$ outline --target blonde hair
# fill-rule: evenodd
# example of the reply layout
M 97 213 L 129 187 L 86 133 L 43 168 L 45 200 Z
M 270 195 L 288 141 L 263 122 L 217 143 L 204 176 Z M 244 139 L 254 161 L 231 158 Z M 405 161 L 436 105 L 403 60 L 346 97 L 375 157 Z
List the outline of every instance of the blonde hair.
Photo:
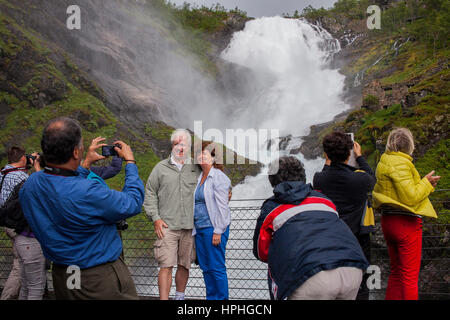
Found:
M 407 154 L 412 155 L 414 148 L 414 139 L 412 134 L 410 130 L 406 128 L 398 128 L 391 131 L 388 137 L 386 147 L 386 152 L 391 152 L 393 151 L 398 152 L 402 152 Z

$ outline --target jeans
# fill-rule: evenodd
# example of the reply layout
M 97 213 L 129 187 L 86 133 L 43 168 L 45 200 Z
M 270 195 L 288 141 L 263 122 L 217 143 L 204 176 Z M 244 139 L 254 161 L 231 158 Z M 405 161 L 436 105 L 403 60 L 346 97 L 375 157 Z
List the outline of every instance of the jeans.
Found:
M 19 234 L 15 238 L 15 245 L 19 258 L 19 262 L 21 270 L 21 287 L 19 296 L 19 300 L 42 300 L 45 288 L 46 280 L 45 258 L 40 245 L 36 238 L 28 237 Z
M 228 300 L 229 296 L 228 289 L 228 281 L 225 260 L 225 251 L 227 242 L 229 235 L 229 226 L 227 229 L 221 236 L 221 243 L 217 246 L 212 245 L 213 230 L 215 230 L 212 227 L 208 228 L 197 229 L 195 237 L 196 252 L 199 265 L 203 273 L 206 289 L 206 300 Z
M 418 300 L 418 283 L 421 259 L 422 241 L 422 221 L 420 218 L 406 215 L 389 215 L 383 214 L 381 220 L 382 228 L 387 245 L 390 259 L 390 273 L 386 293 L 386 300 Z
M 1 295 L 0 300 L 16 300 L 19 295 L 21 284 L 21 269 L 18 255 L 14 239 L 12 239 L 13 249 L 13 254 L 14 258 L 13 259 L 12 268 L 6 281 Z

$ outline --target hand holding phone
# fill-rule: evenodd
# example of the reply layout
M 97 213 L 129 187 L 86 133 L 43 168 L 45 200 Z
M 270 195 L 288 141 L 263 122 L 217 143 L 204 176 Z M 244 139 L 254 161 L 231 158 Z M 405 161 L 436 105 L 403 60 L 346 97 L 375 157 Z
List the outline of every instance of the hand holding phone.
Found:
M 348 164 L 349 165 L 353 167 L 358 168 L 359 167 L 357 162 L 356 161 L 357 156 L 355 153 L 355 145 L 357 144 L 359 147 L 358 151 L 359 150 L 360 152 L 360 146 L 354 140 L 354 134 L 352 133 L 347 133 L 351 138 L 351 139 L 354 144 L 354 145 L 351 151 L 350 150 L 350 155 L 349 159 Z
M 362 155 L 362 152 L 361 147 L 358 142 L 354 141 L 354 145 L 353 149 L 355 156 L 355 158 L 357 158 Z

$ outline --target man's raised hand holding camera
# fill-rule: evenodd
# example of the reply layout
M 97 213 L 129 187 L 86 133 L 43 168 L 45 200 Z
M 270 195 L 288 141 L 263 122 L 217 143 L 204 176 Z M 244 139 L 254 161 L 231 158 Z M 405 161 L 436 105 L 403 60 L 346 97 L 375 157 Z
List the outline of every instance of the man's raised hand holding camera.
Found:
M 86 158 L 82 161 L 81 166 L 89 170 L 92 164 L 98 161 L 106 158 L 105 154 L 102 152 L 101 156 L 97 151 L 100 148 L 109 147 L 114 150 L 116 155 L 124 160 L 126 164 L 131 163 L 136 163 L 131 147 L 122 141 L 115 141 L 113 146 L 109 146 L 105 143 L 101 143 L 106 139 L 101 137 L 98 137 L 93 139 L 91 144 L 86 154 Z
M 53 280 L 56 299 L 138 299 L 134 283 L 127 267 L 121 258 L 122 244 L 115 225 L 117 221 L 140 214 L 144 197 L 144 186 L 138 175 L 138 171 L 131 148 L 123 142 L 117 141 L 120 147 L 114 150 L 126 160 L 124 188 L 121 192 L 107 188 L 98 181 L 86 178 L 91 173 L 88 169 L 94 162 L 103 158 L 96 150 L 102 146 L 101 137 L 91 145 L 83 161 L 84 148 L 81 136 L 81 129 L 77 122 L 69 118 L 59 118 L 49 122 L 44 129 L 41 145 L 46 164 L 45 170 L 32 174 L 20 191 L 20 200 L 25 216 L 39 241 L 46 257 L 53 262 Z M 67 287 L 67 280 L 73 272 L 67 273 L 69 265 L 81 269 L 80 287 Z

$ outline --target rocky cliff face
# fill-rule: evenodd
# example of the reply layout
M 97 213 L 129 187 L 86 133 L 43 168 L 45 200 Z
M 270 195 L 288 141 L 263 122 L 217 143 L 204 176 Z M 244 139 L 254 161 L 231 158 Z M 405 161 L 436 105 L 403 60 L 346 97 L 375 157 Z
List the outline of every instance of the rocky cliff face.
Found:
M 368 31 L 365 19 L 353 20 L 340 16 L 320 18 L 318 22 L 341 42 L 342 50 L 336 56 L 335 64 L 346 77 L 346 100 L 352 107 L 349 112 L 338 117 L 333 122 L 312 130 L 310 136 L 306 137 L 302 149 L 308 151 L 307 157 L 314 158 L 321 155 L 320 141 L 323 136 L 334 128 L 355 133 L 357 139 L 363 142 L 366 156 L 369 157 L 373 166 L 384 149 L 384 142 L 390 129 L 396 126 L 407 126 L 413 131 L 417 140 L 416 159 L 420 159 L 429 149 L 448 138 L 448 112 L 443 111 L 448 109 L 449 76 L 448 71 L 448 51 L 442 50 L 431 54 L 429 49 L 421 42 L 405 33 L 376 33 Z

